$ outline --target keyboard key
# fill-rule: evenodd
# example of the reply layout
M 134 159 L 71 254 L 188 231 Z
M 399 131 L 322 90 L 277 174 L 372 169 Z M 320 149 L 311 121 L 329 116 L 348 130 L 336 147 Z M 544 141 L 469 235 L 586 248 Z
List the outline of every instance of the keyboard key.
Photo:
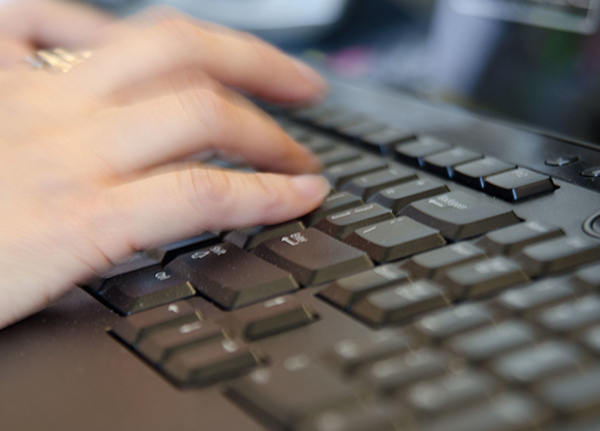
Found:
M 445 241 L 438 231 L 406 217 L 400 217 L 391 220 L 387 220 L 356 230 L 345 238 L 345 242 L 368 253 L 372 260 L 379 262 L 386 262 L 393 261 L 445 245 Z
M 486 401 L 500 389 L 500 383 L 490 375 L 482 372 L 468 370 L 464 370 L 458 373 L 432 380 L 419 383 L 409 389 L 406 399 L 410 406 L 425 418 L 451 413 Z
M 545 193 L 553 192 L 556 187 L 550 177 L 522 168 L 515 169 L 485 178 L 485 191 L 490 194 L 509 201 L 519 201 L 534 196 Z
M 362 175 L 352 179 L 341 187 L 340 190 L 349 192 L 366 200 L 373 196 L 382 189 L 388 188 L 399 184 L 408 182 L 417 179 L 417 176 L 412 172 L 402 168 L 393 167 L 384 170 Z
M 585 345 L 597 354 L 600 353 L 600 325 L 593 327 L 585 332 L 582 338 Z
M 300 425 L 309 421 L 320 413 L 331 408 L 347 408 L 360 409 L 359 403 L 351 389 L 331 374 L 320 368 L 304 355 L 297 355 L 286 358 L 281 362 L 273 363 L 269 367 L 256 370 L 249 375 L 233 381 L 226 386 L 225 395 L 246 411 L 267 425 L 271 429 L 284 430 L 295 430 Z
M 305 225 L 298 221 L 293 221 L 275 225 L 250 227 L 235 230 L 227 234 L 224 239 L 229 242 L 241 248 L 248 250 L 252 249 L 261 243 L 269 239 L 277 238 L 282 236 L 287 235 L 303 230 Z
M 536 317 L 537 322 L 548 330 L 559 333 L 568 333 L 585 329 L 590 326 L 600 322 L 600 297 L 594 295 L 590 295 L 568 302 L 561 304 L 543 311 Z
M 228 309 L 237 308 L 299 289 L 290 274 L 229 243 L 223 244 L 200 250 L 180 256 L 166 267 L 190 280 L 197 291 L 222 307 Z
M 487 257 L 484 250 L 469 243 L 458 243 L 450 245 L 414 256 L 403 264 L 402 268 L 406 270 L 415 278 L 421 277 L 435 279 L 441 278 L 446 271 L 453 267 L 484 259 Z
M 361 153 L 357 150 L 347 146 L 336 145 L 336 146 L 328 151 L 318 154 L 319 157 L 324 166 L 329 167 L 337 164 L 349 162 L 361 158 Z
M 484 248 L 491 255 L 499 254 L 512 255 L 517 253 L 525 247 L 536 243 L 563 236 L 564 232 L 559 228 L 551 226 L 545 223 L 537 221 L 527 221 L 516 225 L 490 232 L 486 236 L 476 243 L 480 247 Z
M 101 275 L 92 279 L 83 286 L 85 290 L 93 294 L 99 294 L 113 283 L 114 279 L 118 277 L 122 280 L 128 277 L 135 277 L 139 270 L 156 265 L 160 262 L 142 253 L 136 253 L 135 255 L 121 263 L 117 264 Z
M 452 192 L 414 202 L 400 211 L 398 215 L 405 215 L 429 226 L 439 230 L 444 237 L 453 240 L 463 239 L 475 236 L 519 222 L 519 218 L 510 209 L 495 202 L 486 200 L 460 192 Z
M 147 359 L 155 364 L 162 364 L 171 354 L 180 349 L 205 343 L 220 341 L 225 340 L 225 335 L 219 326 L 212 322 L 196 320 L 192 322 L 156 331 L 148 336 L 139 343 L 136 350 Z
M 363 121 L 353 124 L 340 127 L 336 128 L 336 132 L 348 138 L 354 139 L 358 139 L 363 136 L 373 134 L 382 130 L 386 128 L 385 124 L 378 123 L 374 121 L 365 119 Z
M 600 367 L 596 366 L 589 369 L 552 380 L 537 387 L 535 391 L 542 400 L 554 410 L 560 413 L 569 415 L 580 414 L 593 411 L 600 407 Z
M 388 209 L 377 204 L 370 203 L 330 215 L 326 217 L 316 224 L 315 228 L 320 230 L 336 238 L 341 239 L 345 238 L 357 229 L 377 223 L 384 220 L 393 219 L 393 215 Z
M 397 157 L 404 162 L 423 167 L 425 162 L 424 158 L 433 154 L 448 150 L 452 148 L 450 144 L 431 137 L 419 137 L 416 141 L 402 144 L 395 146 L 395 152 Z
M 335 115 L 340 112 L 342 112 L 340 108 L 333 107 L 329 106 L 319 105 L 318 106 L 314 106 L 303 108 L 294 109 L 289 112 L 290 116 L 296 120 L 304 122 L 312 122 L 317 120 L 320 118 L 325 118 L 329 116 Z
M 373 325 L 377 326 L 404 321 L 420 313 L 447 306 L 450 300 L 441 288 L 428 281 L 423 280 L 394 287 L 387 288 L 369 295 L 355 304 L 351 310 L 352 314 Z
M 596 288 L 600 287 L 600 263 L 598 263 L 587 267 L 583 268 L 579 270 L 575 273 L 575 280 L 578 285 L 583 287 L 590 288 Z
M 490 369 L 507 382 L 514 384 L 534 384 L 546 378 L 551 378 L 565 372 L 578 370 L 583 363 L 584 359 L 582 352 L 573 345 L 558 341 L 551 340 L 540 343 L 535 346 L 502 357 L 491 364 Z
M 391 209 L 395 213 L 411 203 L 420 200 L 449 192 L 448 188 L 445 184 L 429 179 L 421 179 L 387 188 L 382 190 L 368 200 Z
M 452 364 L 457 365 L 448 354 L 440 351 L 427 348 L 423 348 L 400 356 L 396 356 L 377 362 L 366 369 L 365 376 L 368 383 L 378 391 L 384 393 L 389 394 L 423 380 L 431 379 L 446 374 Z
M 456 298 L 462 299 L 473 298 L 494 293 L 503 289 L 528 281 L 529 279 L 517 263 L 505 257 L 500 256 L 485 260 L 460 266 L 456 268 L 449 270 L 439 282 Z
M 600 243 L 583 237 L 562 237 L 529 246 L 523 249 L 521 253 L 518 257 L 521 264 L 525 271 L 532 276 L 539 276 L 567 270 L 593 261 L 600 258 Z
M 409 280 L 409 273 L 399 268 L 397 264 L 387 264 L 356 274 L 338 279 L 325 287 L 318 295 L 322 297 L 342 308 L 348 308 L 367 295 L 381 289 L 397 283 L 401 283 Z
M 460 147 L 456 147 L 451 149 L 433 154 L 426 157 L 424 159 L 423 167 L 428 170 L 437 174 L 450 178 L 454 178 L 454 170 L 455 166 L 483 158 L 482 155 L 476 152 Z
M 398 143 L 411 140 L 415 137 L 413 133 L 406 130 L 394 128 L 387 128 L 367 135 L 363 135 L 360 139 L 361 143 L 367 148 L 379 151 L 382 154 L 386 155 L 390 153 L 393 146 Z
M 200 316 L 191 305 L 184 301 L 180 301 L 175 303 L 160 307 L 130 316 L 119 320 L 111 332 L 128 345 L 134 346 L 146 337 L 154 332 L 168 328 L 196 322 L 200 320 Z
M 178 276 L 168 269 L 163 269 L 160 265 L 156 265 L 118 276 L 106 281 L 100 297 L 121 315 L 128 315 L 194 296 L 196 292 L 190 283 L 185 279 Z
M 209 232 L 205 232 L 205 233 L 188 239 L 165 245 L 145 252 L 146 255 L 160 262 L 163 266 L 167 264 L 179 255 L 195 250 L 211 246 L 222 241 L 217 233 Z
M 563 279 L 546 279 L 535 283 L 525 287 L 512 289 L 503 293 L 496 299 L 496 303 L 502 309 L 518 315 L 529 315 L 542 309 L 575 298 L 575 292 L 571 284 L 567 281 Z
M 292 273 L 298 282 L 305 286 L 323 283 L 371 268 L 373 264 L 365 253 L 349 246 L 313 228 L 310 228 L 288 237 L 266 241 L 253 250 L 260 257 Z
M 316 154 L 320 154 L 328 151 L 334 149 L 334 140 L 328 137 L 319 135 L 315 135 L 313 134 L 308 137 L 302 141 L 302 145 L 306 147 L 314 153 Z
M 337 129 L 337 128 L 356 124 L 361 122 L 366 119 L 364 115 L 355 113 L 341 111 L 334 114 L 317 118 L 311 123 L 316 126 L 323 129 L 330 130 Z
M 252 341 L 257 340 L 303 326 L 314 322 L 318 317 L 317 313 L 307 306 L 288 296 L 289 297 L 279 297 L 251 306 L 238 311 L 220 323 L 226 327 L 232 326 L 238 332 L 246 339 Z
M 414 337 L 399 331 L 383 330 L 370 334 L 370 336 L 357 339 L 345 339 L 338 342 L 334 345 L 332 350 L 327 358 L 346 375 L 353 374 L 360 368 L 391 356 L 405 353 L 416 345 Z
M 360 198 L 347 192 L 340 192 L 328 196 L 320 206 L 305 216 L 302 220 L 305 226 L 313 226 L 327 216 L 336 213 L 345 211 L 345 210 L 363 205 L 364 203 Z
M 356 431 L 395 431 L 402 429 L 404 423 L 409 422 L 412 418 L 410 414 L 401 407 L 397 406 L 391 409 L 373 407 L 327 409 L 320 413 L 310 420 L 307 425 L 294 429 L 300 431 L 329 431 L 333 430 Z
M 512 164 L 504 162 L 492 157 L 485 157 L 482 159 L 455 166 L 454 171 L 454 180 L 456 181 L 478 189 L 483 189 L 485 184 L 484 181 L 486 177 L 504 172 L 516 168 L 516 166 Z
M 264 355 L 256 349 L 250 349 L 233 340 L 226 339 L 220 342 L 214 342 L 183 349 L 172 354 L 161 369 L 179 385 L 200 387 L 212 384 L 244 374 L 266 361 Z
M 518 348 L 530 345 L 539 337 L 538 331 L 530 325 L 519 321 L 508 320 L 492 326 L 485 327 L 466 334 L 457 336 L 448 341 L 448 346 L 458 355 L 466 358 L 474 362 L 486 361 L 495 357 L 501 354 L 509 352 Z
M 344 163 L 337 164 L 325 170 L 323 174 L 329 181 L 333 187 L 338 188 L 355 177 L 367 174 L 376 171 L 382 170 L 387 168 L 387 164 L 384 160 L 373 157 L 364 156 L 355 160 Z
M 532 399 L 524 395 L 506 392 L 498 395 L 490 401 L 476 407 L 457 412 L 451 415 L 443 417 L 427 426 L 421 427 L 419 431 L 523 431 L 548 429 L 544 426 L 553 416 L 548 410 Z
M 482 303 L 467 303 L 445 310 L 438 311 L 421 318 L 415 322 L 414 327 L 417 331 L 428 339 L 439 341 L 449 337 L 493 323 L 498 319 L 494 310 Z

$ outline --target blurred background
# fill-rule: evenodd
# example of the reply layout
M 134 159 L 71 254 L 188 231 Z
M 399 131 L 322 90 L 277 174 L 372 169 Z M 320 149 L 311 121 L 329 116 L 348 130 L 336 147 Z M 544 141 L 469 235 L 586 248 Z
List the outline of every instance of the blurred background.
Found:
M 152 4 L 168 4 L 194 16 L 255 33 L 290 52 L 320 61 L 339 75 L 374 80 L 433 99 L 455 103 L 468 108 L 592 142 L 600 142 L 600 0 L 162 0 L 87 0 L 112 12 L 125 15 Z

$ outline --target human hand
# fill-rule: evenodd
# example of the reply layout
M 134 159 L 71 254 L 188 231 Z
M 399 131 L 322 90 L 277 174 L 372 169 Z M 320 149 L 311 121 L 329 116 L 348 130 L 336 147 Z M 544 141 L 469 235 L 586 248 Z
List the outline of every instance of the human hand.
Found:
M 319 171 L 320 165 L 316 157 L 290 139 L 274 121 L 231 88 L 236 88 L 275 102 L 294 103 L 320 100 L 327 86 L 315 72 L 251 36 L 212 25 L 198 23 L 176 13 L 156 10 L 106 27 L 91 48 L 94 55 L 65 74 L 55 71 L 33 70 L 22 63 L 0 72 L 0 212 L 0 270 L 3 275 L 0 287 L 0 327 L 6 326 L 41 308 L 93 274 L 101 272 L 135 252 L 205 231 L 281 222 L 313 210 L 328 193 L 328 183 L 321 177 L 301 174 Z M 280 172 L 251 174 L 208 168 L 187 158 L 208 150 L 216 150 L 239 155 L 259 169 Z
M 36 49 L 52 47 L 70 47 L 74 45 L 89 46 L 98 31 L 113 20 L 109 15 L 80 3 L 51 0 L 14 0 L 7 3 L 0 4 L 0 68 L 20 63 L 25 56 L 30 54 Z

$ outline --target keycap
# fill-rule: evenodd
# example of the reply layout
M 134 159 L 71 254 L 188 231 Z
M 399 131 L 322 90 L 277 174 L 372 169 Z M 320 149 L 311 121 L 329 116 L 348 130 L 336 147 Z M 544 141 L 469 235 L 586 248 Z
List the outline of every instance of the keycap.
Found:
M 366 119 L 362 121 L 354 124 L 342 126 L 337 128 L 336 132 L 348 138 L 357 139 L 363 136 L 375 133 L 384 129 L 388 127 L 383 124 L 370 120 Z
M 588 369 L 585 369 L 580 372 L 551 380 L 536 387 L 535 392 L 548 406 L 559 413 L 571 415 L 595 411 L 600 405 L 600 369 L 597 365 Z
M 600 322 L 600 297 L 593 295 L 589 295 L 547 309 L 539 313 L 536 317 L 536 321 L 545 328 L 554 332 L 567 333 L 581 330 Z
M 323 153 L 328 151 L 334 149 L 334 140 L 328 137 L 319 135 L 310 135 L 302 141 L 302 145 L 306 147 L 314 153 L 317 154 Z
M 365 253 L 336 240 L 328 235 L 313 228 L 309 228 L 299 233 L 265 242 L 254 249 L 254 253 L 264 259 L 292 273 L 297 281 L 305 286 L 319 284 L 371 268 L 373 264 Z
M 200 235 L 187 239 L 165 245 L 159 247 L 145 252 L 146 255 L 158 261 L 163 265 L 167 264 L 179 255 L 191 251 L 217 244 L 222 241 L 217 233 L 211 232 L 205 232 Z
M 344 339 L 334 344 L 332 349 L 327 358 L 330 362 L 344 374 L 348 375 L 353 374 L 360 368 L 391 356 L 405 353 L 416 346 L 416 341 L 414 337 L 400 331 L 382 330 L 373 333 L 366 337 L 354 339 Z
M 309 306 L 300 302 L 294 298 L 289 296 L 281 296 L 240 310 L 220 323 L 226 327 L 232 327 L 246 339 L 252 341 L 257 340 L 291 330 L 314 322 L 318 317 L 317 313 Z
M 95 277 L 84 284 L 83 288 L 93 294 L 99 294 L 112 283 L 112 279 L 118 277 L 121 279 L 131 276 L 135 277 L 138 271 L 148 267 L 154 266 L 159 263 L 157 260 L 145 255 L 144 253 L 137 253 L 125 261 L 114 266 L 98 277 Z
M 600 325 L 592 327 L 583 334 L 582 339 L 586 346 L 596 353 L 600 353 Z
M 166 267 L 188 279 L 196 289 L 200 293 L 224 308 L 229 309 L 236 308 L 260 301 L 298 289 L 298 285 L 288 272 L 284 271 L 229 243 L 224 243 L 207 249 L 203 249 L 180 256 Z
M 541 174 L 523 168 L 519 168 L 485 178 L 485 191 L 491 195 L 499 197 L 508 201 L 519 201 L 527 198 L 545 193 L 553 192 L 556 188 L 551 178 L 548 176 Z
M 508 208 L 496 202 L 486 200 L 457 191 L 436 196 L 411 203 L 397 214 L 405 215 L 440 231 L 443 236 L 449 239 L 458 240 L 475 236 L 519 222 L 519 218 Z
M 359 228 L 345 238 L 345 242 L 368 253 L 372 260 L 378 262 L 387 262 L 396 260 L 429 250 L 443 246 L 446 242 L 437 230 L 430 228 L 407 217 L 399 217 L 394 219 L 382 221 L 363 228 Z
M 256 348 L 251 349 L 234 340 L 226 339 L 220 342 L 208 343 L 180 350 L 172 354 L 162 367 L 162 371 L 179 385 L 184 386 L 202 387 L 245 374 L 265 361 L 265 355 Z
M 327 178 L 333 187 L 338 188 L 355 177 L 370 173 L 375 171 L 382 170 L 387 168 L 387 164 L 384 160 L 369 156 L 365 156 L 345 163 L 340 163 L 328 168 L 323 171 L 323 175 Z
M 575 282 L 580 286 L 588 288 L 596 288 L 600 287 L 600 263 L 598 263 L 578 270 L 575 274 Z
M 366 200 L 370 198 L 382 189 L 389 188 L 396 185 L 418 179 L 413 172 L 406 169 L 392 166 L 388 169 L 365 174 L 356 177 L 347 182 L 340 187 L 340 191 L 347 191 Z
M 423 167 L 428 170 L 442 176 L 450 178 L 454 178 L 454 170 L 455 166 L 482 158 L 482 155 L 476 152 L 460 147 L 456 147 L 448 150 L 442 151 L 423 158 Z
M 396 156 L 403 161 L 415 165 L 423 167 L 424 165 L 424 158 L 430 155 L 451 149 L 452 148 L 451 144 L 432 137 L 421 136 L 416 141 L 402 144 L 396 146 L 395 149 Z
M 187 280 L 167 269 L 163 269 L 159 264 L 109 279 L 104 284 L 100 296 L 113 309 L 122 315 L 128 315 L 190 297 L 195 295 L 195 290 Z
M 484 158 L 455 166 L 453 179 L 456 181 L 478 189 L 483 189 L 485 185 L 484 181 L 486 177 L 517 168 L 512 164 L 504 162 L 492 157 L 484 157 Z
M 388 128 L 366 135 L 364 135 L 360 138 L 360 142 L 367 148 L 377 150 L 383 154 L 389 154 L 395 144 L 396 144 L 414 139 L 415 134 L 407 130 L 395 128 Z
M 593 261 L 600 258 L 600 242 L 589 240 L 583 237 L 569 236 L 571 237 L 562 237 L 532 245 L 524 248 L 518 258 L 522 266 L 527 273 L 532 276 L 539 276 L 558 272 L 573 268 Z
M 312 122 L 320 118 L 324 118 L 328 116 L 334 115 L 342 111 L 340 108 L 330 106 L 318 105 L 309 107 L 295 109 L 290 111 L 289 114 L 292 118 L 299 121 L 308 122 Z
M 304 226 L 300 221 L 293 221 L 269 226 L 258 226 L 238 229 L 228 233 L 224 239 L 229 242 L 239 247 L 247 250 L 251 250 L 259 244 L 269 239 L 276 238 L 303 230 Z
M 346 192 L 340 192 L 328 196 L 321 205 L 310 213 L 303 217 L 302 222 L 307 226 L 313 226 L 325 217 L 329 215 L 344 211 L 348 209 L 363 205 L 364 203 L 359 197 Z
M 418 278 L 422 277 L 426 278 L 437 279 L 441 278 L 446 271 L 453 267 L 480 260 L 487 259 L 484 250 L 469 243 L 457 243 L 420 254 L 414 256 L 403 264 L 402 268 L 409 272 L 414 278 Z
M 525 247 L 540 242 L 559 237 L 564 235 L 562 229 L 537 221 L 527 221 L 513 226 L 506 227 L 489 233 L 475 243 L 480 247 L 484 248 L 491 255 L 499 254 L 514 255 Z
M 330 150 L 319 154 L 320 161 L 327 167 L 342 163 L 349 162 L 360 158 L 361 154 L 357 149 L 345 146 L 337 145 Z
M 286 358 L 280 362 L 273 363 L 269 367 L 258 369 L 248 375 L 226 384 L 225 395 L 243 409 L 269 426 L 270 429 L 296 429 L 300 425 L 309 421 L 318 414 L 331 408 L 360 408 L 358 401 L 351 388 L 317 365 L 306 355 L 295 355 Z
M 327 216 L 316 224 L 315 228 L 328 234 L 336 238 L 341 239 L 345 238 L 357 229 L 377 223 L 381 221 L 394 218 L 392 213 L 388 209 L 377 204 L 371 203 L 356 207 Z
M 319 292 L 319 296 L 326 299 L 342 308 L 348 308 L 367 295 L 381 289 L 396 283 L 401 283 L 409 279 L 409 273 L 399 268 L 397 264 L 388 264 L 376 267 L 360 273 L 337 279 Z
M 196 345 L 218 341 L 224 341 L 225 335 L 221 328 L 213 322 L 196 320 L 192 322 L 156 331 L 152 333 L 142 340 L 137 346 L 136 351 L 155 364 L 162 364 L 171 354 L 180 349 Z
M 422 280 L 411 283 L 407 283 L 394 287 L 385 288 L 364 298 L 356 303 L 351 309 L 352 314 L 373 325 L 378 326 L 403 321 L 423 312 L 443 307 L 449 305 L 450 299 L 440 287 L 426 280 Z
M 575 291 L 570 283 L 563 278 L 561 279 L 548 279 L 539 281 L 525 287 L 515 288 L 501 294 L 497 297 L 496 302 L 499 307 L 512 313 L 519 315 L 529 315 L 540 310 L 571 299 L 575 297 Z
M 504 356 L 492 362 L 490 369 L 508 383 L 529 385 L 539 382 L 545 378 L 552 378 L 566 372 L 578 370 L 583 363 L 584 359 L 582 352 L 572 344 L 568 344 L 564 342 L 555 340 L 539 343 L 534 347 L 530 347 Z
M 514 261 L 502 256 L 492 258 L 459 266 L 448 271 L 439 282 L 450 292 L 453 297 L 461 299 L 474 298 L 494 293 L 512 286 L 526 282 L 530 279 L 522 270 L 518 264 Z
M 479 329 L 463 335 L 459 335 L 448 341 L 448 347 L 458 355 L 475 362 L 485 361 L 512 350 L 529 345 L 539 337 L 539 331 L 526 323 L 514 320 L 506 320 L 495 325 Z
M 498 392 L 501 386 L 497 380 L 490 375 L 480 371 L 462 370 L 456 374 L 418 383 L 407 390 L 406 399 L 410 406 L 425 418 L 430 418 L 444 414 L 451 413 L 485 402 L 493 395 Z
M 134 346 L 145 337 L 154 332 L 165 329 L 195 322 L 200 321 L 200 316 L 192 306 L 183 300 L 178 302 L 163 306 L 140 313 L 118 320 L 111 332 L 128 345 Z
M 496 312 L 487 305 L 480 303 L 467 303 L 450 308 L 433 312 L 417 320 L 414 324 L 414 328 L 427 339 L 437 341 L 488 325 L 496 321 L 497 317 Z
M 295 429 L 299 431 L 329 431 L 333 430 L 356 431 L 396 431 L 404 426 L 405 423 L 409 423 L 412 418 L 410 413 L 400 406 L 395 406 L 395 409 L 376 406 L 361 407 L 359 408 L 336 408 L 328 409 L 316 415 L 312 418 L 304 425 Z
M 342 111 L 336 113 L 332 115 L 316 118 L 313 122 L 314 125 L 323 129 L 330 130 L 339 128 L 344 126 L 353 125 L 365 120 L 366 118 L 364 115 L 356 113 Z
M 453 362 L 451 357 L 444 352 L 428 348 L 423 348 L 398 356 L 394 356 L 390 358 L 379 361 L 367 368 L 364 375 L 366 381 L 377 391 L 386 394 L 390 394 L 398 390 L 420 381 L 437 377 L 447 373 L 449 367 Z
M 395 213 L 411 203 L 420 200 L 449 192 L 448 187 L 444 183 L 429 179 L 421 179 L 409 182 L 384 189 L 380 191 L 368 201 L 377 203 L 385 207 L 389 208 Z
M 523 431 L 548 429 L 545 426 L 552 417 L 552 413 L 530 397 L 519 393 L 506 392 L 498 395 L 489 402 L 485 402 L 479 406 L 456 412 L 439 419 L 426 426 L 420 427 L 418 431 Z

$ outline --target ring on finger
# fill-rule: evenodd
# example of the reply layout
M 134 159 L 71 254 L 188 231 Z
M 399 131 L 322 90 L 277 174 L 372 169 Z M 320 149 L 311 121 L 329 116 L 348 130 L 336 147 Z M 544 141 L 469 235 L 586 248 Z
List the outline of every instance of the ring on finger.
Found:
M 50 50 L 37 50 L 33 55 L 27 56 L 23 59 L 37 69 L 44 69 L 58 71 L 65 73 L 72 69 L 72 67 L 84 61 L 92 56 L 92 51 L 88 50 L 74 51 L 63 48 L 57 48 Z

